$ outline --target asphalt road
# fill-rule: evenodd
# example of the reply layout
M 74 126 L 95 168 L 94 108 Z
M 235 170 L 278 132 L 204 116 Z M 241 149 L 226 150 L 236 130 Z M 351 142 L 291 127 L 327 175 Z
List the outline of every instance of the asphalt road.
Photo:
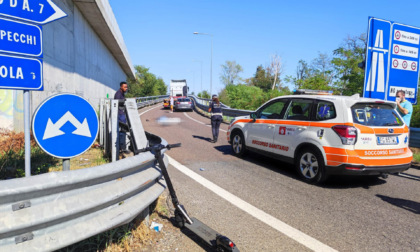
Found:
M 178 112 L 170 113 L 160 105 L 139 110 L 145 130 L 163 138 L 169 143 L 182 143 L 182 147 L 166 152 L 169 156 L 187 168 L 190 173 L 199 175 L 199 181 L 186 175 L 173 165 L 169 165 L 169 171 L 180 200 L 190 214 L 233 240 L 241 251 L 367 251 L 420 251 L 420 169 L 411 168 L 400 176 L 390 175 L 387 179 L 360 177 L 332 177 L 322 186 L 309 185 L 300 181 L 292 166 L 257 154 L 248 153 L 245 158 L 238 158 L 233 155 L 225 136 L 228 125 L 222 123 L 219 140 L 216 144 L 209 142 L 211 135 L 210 120 L 194 112 Z M 162 116 L 181 119 L 181 123 L 171 126 L 160 126 L 156 120 Z M 197 246 L 197 251 L 203 250 Z

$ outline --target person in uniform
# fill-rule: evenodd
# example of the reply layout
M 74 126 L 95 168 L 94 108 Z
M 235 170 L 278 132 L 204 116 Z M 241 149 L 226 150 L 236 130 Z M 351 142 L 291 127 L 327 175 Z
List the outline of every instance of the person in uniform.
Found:
M 212 130 L 213 140 L 212 142 L 216 143 L 218 139 L 220 125 L 223 120 L 222 107 L 217 95 L 213 95 L 212 98 L 212 102 L 210 102 L 208 112 L 212 113 L 211 114 L 211 120 Z
M 125 100 L 125 92 L 126 94 L 128 88 L 127 83 L 124 81 L 120 83 L 120 89 L 115 93 L 114 98 L 115 99 L 121 100 Z M 126 133 L 124 132 L 119 132 L 119 139 L 120 139 L 119 143 L 120 151 L 126 153 L 124 154 L 129 154 L 130 152 L 131 151 L 127 150 L 126 139 Z M 118 108 L 118 121 L 127 124 L 127 122 L 124 105 L 123 107 L 119 105 Z

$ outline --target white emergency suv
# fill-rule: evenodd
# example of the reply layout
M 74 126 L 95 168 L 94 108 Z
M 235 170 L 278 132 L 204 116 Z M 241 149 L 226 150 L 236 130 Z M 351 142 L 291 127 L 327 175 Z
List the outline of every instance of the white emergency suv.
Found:
M 227 139 L 231 145 L 235 155 L 243 156 L 247 150 L 256 152 L 294 164 L 299 174 L 305 182 L 316 184 L 321 183 L 327 179 L 329 175 L 373 175 L 386 177 L 387 174 L 401 172 L 409 168 L 412 160 L 412 153 L 408 146 L 409 130 L 396 110 L 396 102 L 365 98 L 360 98 L 358 94 L 353 96 L 309 95 L 303 94 L 277 97 L 267 102 L 249 116 L 237 117 L 231 122 L 227 135 Z

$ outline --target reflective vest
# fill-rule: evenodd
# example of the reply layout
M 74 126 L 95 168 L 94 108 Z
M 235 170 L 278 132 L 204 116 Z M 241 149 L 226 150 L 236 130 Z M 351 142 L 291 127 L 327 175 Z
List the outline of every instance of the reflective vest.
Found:
M 222 116 L 223 115 L 222 112 L 222 108 L 220 103 L 218 104 L 213 102 L 210 104 L 211 112 L 211 116 L 215 116 L 218 115 Z

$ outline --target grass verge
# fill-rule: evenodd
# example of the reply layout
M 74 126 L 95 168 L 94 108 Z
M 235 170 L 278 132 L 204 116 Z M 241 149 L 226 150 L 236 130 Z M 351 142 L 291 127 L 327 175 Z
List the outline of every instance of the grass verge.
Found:
M 140 218 L 135 218 L 134 220 L 127 224 L 102 233 L 62 249 L 57 252 L 96 251 L 116 252 L 123 251 L 154 251 L 156 242 L 163 237 L 163 232 L 156 232 L 150 229 L 147 222 Z M 149 206 L 150 218 L 152 220 L 159 223 L 168 223 L 169 215 L 169 210 L 166 203 L 167 194 L 162 194 L 153 204 Z M 168 226 L 167 224 L 164 228 Z

